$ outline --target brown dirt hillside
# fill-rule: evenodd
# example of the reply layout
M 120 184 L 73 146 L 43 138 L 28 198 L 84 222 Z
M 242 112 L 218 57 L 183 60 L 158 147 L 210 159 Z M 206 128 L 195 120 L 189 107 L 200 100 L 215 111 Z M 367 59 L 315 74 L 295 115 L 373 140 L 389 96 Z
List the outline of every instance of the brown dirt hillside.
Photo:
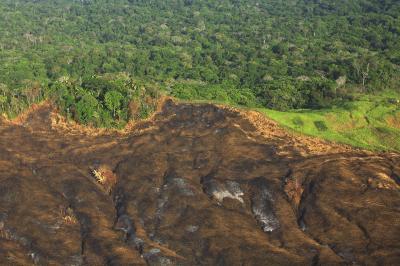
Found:
M 48 104 L 38 106 L 15 121 L 0 120 L 0 265 L 270 265 L 400 265 L 400 154 L 380 154 L 363 151 L 285 132 L 275 123 L 256 113 L 207 104 L 179 104 L 167 99 L 158 113 L 149 120 L 137 124 L 124 131 L 97 131 L 66 123 L 54 113 Z

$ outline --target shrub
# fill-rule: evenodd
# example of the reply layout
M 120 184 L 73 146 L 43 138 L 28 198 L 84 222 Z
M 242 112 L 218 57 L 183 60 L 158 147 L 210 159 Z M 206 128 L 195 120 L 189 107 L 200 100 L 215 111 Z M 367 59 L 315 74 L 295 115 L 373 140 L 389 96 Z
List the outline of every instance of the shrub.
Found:
M 328 129 L 328 128 L 325 123 L 324 121 L 314 121 L 314 123 L 315 127 L 319 130 L 317 131 L 327 131 Z
M 300 127 L 304 125 L 304 124 L 303 120 L 299 117 L 296 117 L 292 119 L 293 124 L 296 126 Z

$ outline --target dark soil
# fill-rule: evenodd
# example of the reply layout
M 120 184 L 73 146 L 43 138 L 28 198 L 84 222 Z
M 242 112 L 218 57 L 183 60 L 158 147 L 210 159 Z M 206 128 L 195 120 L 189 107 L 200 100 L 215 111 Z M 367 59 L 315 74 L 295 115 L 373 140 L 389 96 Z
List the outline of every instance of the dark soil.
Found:
M 7 265 L 218 265 L 400 265 L 400 156 L 396 154 L 376 154 L 289 135 L 271 122 L 255 122 L 241 112 L 211 105 L 176 104 L 167 100 L 161 111 L 150 120 L 137 125 L 127 133 L 112 132 L 95 134 L 66 127 L 62 130 L 53 123 L 51 108 L 45 106 L 29 114 L 20 123 L 5 121 L 0 122 L 0 265 Z M 92 174 L 92 170 L 102 165 L 108 166 L 117 178 L 111 188 L 102 186 Z

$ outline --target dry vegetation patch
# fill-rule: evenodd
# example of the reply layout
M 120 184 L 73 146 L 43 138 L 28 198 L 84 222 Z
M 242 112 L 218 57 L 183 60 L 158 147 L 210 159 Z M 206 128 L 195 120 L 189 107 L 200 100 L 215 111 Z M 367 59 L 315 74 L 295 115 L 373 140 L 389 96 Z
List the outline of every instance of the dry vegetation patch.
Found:
M 66 207 L 68 208 L 62 208 L 60 211 L 63 221 L 67 224 L 77 224 L 78 222 L 78 220 L 72 208 L 70 207 Z
M 109 193 L 110 193 L 117 182 L 117 176 L 116 176 L 108 165 L 100 165 L 99 167 L 95 168 L 92 169 L 92 174 L 96 179 L 97 182 Z
M 400 112 L 397 113 L 391 116 L 386 117 L 386 120 L 387 124 L 394 128 L 396 128 L 400 129 Z

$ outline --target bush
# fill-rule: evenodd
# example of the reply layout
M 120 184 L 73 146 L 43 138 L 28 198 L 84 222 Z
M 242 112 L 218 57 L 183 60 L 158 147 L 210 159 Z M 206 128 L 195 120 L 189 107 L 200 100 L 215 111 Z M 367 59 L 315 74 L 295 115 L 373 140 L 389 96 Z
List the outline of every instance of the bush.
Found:
M 303 120 L 299 117 L 296 117 L 292 119 L 293 124 L 298 127 L 302 127 L 304 124 Z
M 324 121 L 314 121 L 314 123 L 315 127 L 319 130 L 317 131 L 327 131 L 328 129 L 328 128 L 325 123 Z

